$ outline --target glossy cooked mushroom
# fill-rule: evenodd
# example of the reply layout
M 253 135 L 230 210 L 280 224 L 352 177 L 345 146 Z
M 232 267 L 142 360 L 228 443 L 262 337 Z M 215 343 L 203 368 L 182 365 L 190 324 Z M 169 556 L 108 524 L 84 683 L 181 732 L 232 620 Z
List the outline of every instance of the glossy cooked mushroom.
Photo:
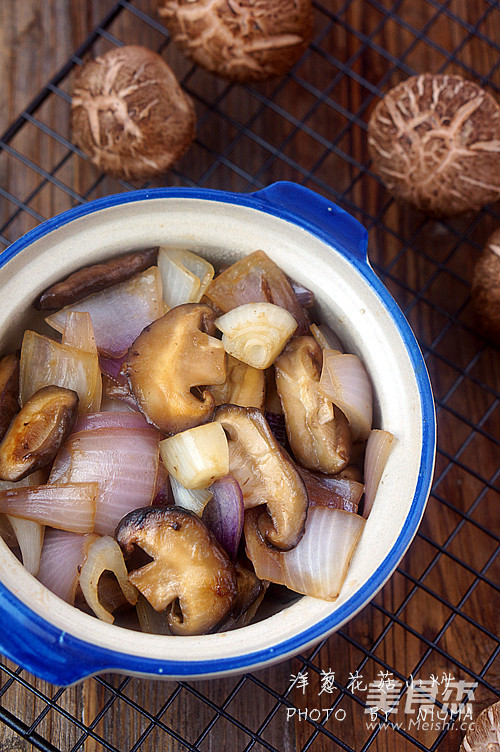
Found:
M 135 510 L 124 517 L 116 529 L 116 537 L 126 557 L 131 555 L 136 545 L 154 559 L 140 568 L 129 573 L 129 580 L 147 599 L 156 611 L 161 612 L 168 608 L 168 626 L 174 635 L 195 635 L 208 633 L 217 627 L 232 609 L 237 592 L 236 571 L 228 556 L 197 515 L 179 507 L 148 507 Z
M 351 449 L 351 435 L 347 419 L 340 409 L 331 403 L 319 390 L 319 381 L 321 373 L 322 352 L 320 347 L 312 336 L 295 337 L 275 361 L 276 384 L 285 417 L 288 438 L 295 458 L 300 464 L 309 469 L 329 474 L 335 474 L 341 471 L 349 461 Z
M 51 286 L 41 294 L 36 303 L 36 308 L 42 310 L 59 309 L 71 304 L 97 292 L 124 281 L 156 264 L 158 247 L 116 257 L 104 262 L 91 265 L 78 270 L 65 279 Z
M 26 403 L 13 420 L 0 446 L 0 479 L 15 482 L 44 467 L 52 461 L 69 434 L 77 417 L 79 400 L 76 391 L 58 386 L 47 386 L 37 391 Z
M 11 353 L 0 359 L 0 441 L 7 431 L 14 416 L 19 410 L 19 353 Z
M 266 504 L 271 517 L 273 526 L 267 537 L 267 543 L 277 549 L 284 551 L 292 549 L 299 541 L 304 533 L 308 504 L 308 498 L 304 484 L 297 471 L 273 435 L 261 411 L 255 408 L 245 408 L 234 405 L 224 405 L 217 408 L 214 415 L 214 420 L 220 423 L 228 435 L 229 453 L 229 471 L 237 481 L 242 491 L 245 509 Z
M 210 420 L 213 414 L 215 402 L 211 393 L 205 388 L 200 399 L 192 393 L 193 387 L 220 384 L 225 381 L 225 352 L 221 342 L 212 336 L 215 332 L 214 320 L 216 316 L 209 306 L 202 304 L 185 304 L 176 307 L 144 329 L 129 350 L 123 370 L 126 374 L 133 394 L 140 409 L 149 421 L 165 433 L 175 433 L 192 428 Z

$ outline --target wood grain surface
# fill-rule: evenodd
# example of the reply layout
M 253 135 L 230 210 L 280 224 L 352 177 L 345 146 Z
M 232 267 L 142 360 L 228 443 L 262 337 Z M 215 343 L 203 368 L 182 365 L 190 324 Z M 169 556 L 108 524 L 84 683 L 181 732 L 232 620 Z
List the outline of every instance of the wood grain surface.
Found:
M 267 749 L 258 740 L 251 746 L 251 731 L 279 752 L 369 748 L 381 752 L 431 748 L 438 736 L 436 729 L 412 731 L 420 746 L 392 730 L 383 730 L 369 742 L 361 685 L 350 695 L 322 691 L 322 672 L 332 671 L 343 688 L 357 669 L 365 686 L 386 670 L 425 679 L 446 674 L 470 680 L 467 669 L 485 675 L 475 693 L 474 714 L 497 699 L 489 687 L 500 689 L 500 666 L 495 643 L 484 630 L 498 635 L 500 571 L 497 542 L 488 532 L 500 533 L 498 491 L 500 416 L 498 389 L 500 382 L 500 353 L 478 335 L 469 295 L 474 258 L 499 219 L 494 210 L 442 224 L 393 203 L 374 176 L 358 167 L 369 163 L 364 125 L 377 98 L 375 86 L 386 90 L 413 70 L 489 74 L 493 85 L 500 86 L 498 51 L 488 40 L 500 41 L 500 11 L 484 0 L 371 2 L 331 0 L 316 6 L 315 42 L 292 81 L 264 83 L 252 88 L 232 86 L 198 70 L 189 74 L 188 85 L 197 98 L 198 140 L 164 184 L 184 184 L 182 174 L 209 187 L 247 191 L 279 179 L 296 180 L 317 189 L 330 184 L 370 231 L 370 257 L 408 317 L 423 348 L 436 395 L 439 427 L 436 483 L 419 534 L 394 575 L 370 605 L 319 649 L 308 651 L 305 664 L 297 658 L 248 677 L 180 684 L 106 675 L 104 682 L 94 678 L 62 691 L 21 671 L 15 681 L 3 673 L 0 705 L 11 719 L 23 721 L 17 731 L 0 724 L 0 752 L 40 748 L 23 738 L 32 730 L 59 750 L 71 750 L 88 733 L 80 749 L 90 752 L 107 749 L 175 752 L 186 749 L 185 740 L 205 752 Z M 0 133 L 5 131 L 113 6 L 109 0 L 4 0 L 0 1 Z M 76 203 L 70 194 L 93 197 L 124 189 L 79 158 L 68 159 L 64 144 L 28 120 L 8 142 L 16 153 L 0 153 L 0 218 L 4 227 L 4 245 L 46 218 Z M 117 40 L 158 49 L 164 37 L 127 10 L 92 47 L 92 55 L 109 47 Z M 37 121 L 69 140 L 68 104 L 64 97 L 51 95 L 36 113 Z M 299 710 L 333 707 L 344 710 L 323 724 L 340 742 L 336 744 L 297 714 L 288 718 L 282 694 Z M 181 79 L 191 67 L 170 44 L 161 51 Z M 457 751 L 463 732 L 458 729 L 447 734 L 439 749 Z M 133 5 L 157 21 L 154 0 L 139 0 Z M 307 671 L 309 686 L 291 688 L 291 676 Z M 70 92 L 71 73 L 61 81 L 61 91 Z M 395 720 L 407 722 L 402 702 Z M 46 705 L 47 697 L 55 701 L 57 709 Z M 46 173 L 56 178 L 45 185 Z M 398 16 L 387 18 L 391 6 Z M 339 11 L 335 24 L 329 14 Z

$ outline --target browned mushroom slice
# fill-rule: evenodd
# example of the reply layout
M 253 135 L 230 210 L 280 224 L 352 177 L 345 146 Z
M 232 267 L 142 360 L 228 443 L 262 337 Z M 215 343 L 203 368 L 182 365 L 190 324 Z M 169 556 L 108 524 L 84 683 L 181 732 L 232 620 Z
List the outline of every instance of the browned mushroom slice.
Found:
M 146 507 L 132 512 L 125 516 L 116 530 L 116 537 L 126 556 L 132 553 L 136 544 L 154 559 L 144 566 L 130 573 L 129 579 L 147 599 L 156 611 L 163 611 L 169 607 L 168 624 L 172 634 L 185 635 L 205 634 L 216 628 L 231 610 L 237 593 L 236 572 L 228 556 L 199 518 L 189 511 L 175 507 Z
M 220 627 L 218 631 L 227 631 L 244 626 L 250 623 L 257 612 L 266 592 L 269 582 L 260 580 L 255 573 L 255 572 L 236 561 L 235 566 L 237 581 L 237 594 L 231 612 L 229 616 Z
M 229 455 L 229 471 L 240 485 L 246 509 L 260 505 L 266 504 L 272 519 L 273 527 L 266 541 L 277 549 L 285 551 L 295 547 L 304 533 L 308 502 L 305 486 L 297 471 L 274 437 L 261 411 L 255 408 L 245 408 L 233 405 L 224 405 L 217 408 L 214 415 L 214 420 L 220 423 L 228 435 Z
M 207 389 L 203 391 L 200 399 L 192 393 L 193 386 L 221 384 L 225 381 L 225 352 L 220 340 L 215 338 L 214 312 L 205 304 L 185 304 L 176 307 L 147 327 L 135 341 L 129 350 L 124 367 L 131 389 L 139 407 L 149 421 L 165 433 L 175 433 L 192 428 L 210 420 L 214 409 L 214 398 Z
M 105 262 L 85 267 L 75 272 L 64 280 L 53 285 L 42 293 L 36 303 L 37 309 L 42 310 L 58 309 L 71 304 L 97 292 L 124 281 L 156 264 L 158 247 L 120 256 Z
M 0 440 L 3 438 L 14 416 L 19 411 L 19 355 L 16 353 L 12 353 L 3 357 L 0 361 Z
M 214 279 L 205 294 L 213 306 L 224 313 L 245 303 L 269 302 L 289 311 L 298 323 L 297 333 L 303 334 L 309 330 L 309 320 L 307 314 L 299 304 L 290 282 L 280 269 L 263 251 L 259 250 L 241 259 L 232 265 Z
M 349 461 L 351 446 L 351 435 L 347 419 L 340 409 L 333 405 L 319 390 L 319 381 L 321 373 L 322 353 L 321 348 L 312 336 L 294 338 L 275 361 L 276 384 L 285 417 L 287 433 L 291 448 L 296 460 L 306 468 L 329 474 L 339 473 Z
M 37 391 L 28 401 L 14 419 L 0 446 L 0 479 L 16 482 L 51 462 L 70 433 L 78 413 L 78 394 L 72 390 L 57 386 L 47 386 Z

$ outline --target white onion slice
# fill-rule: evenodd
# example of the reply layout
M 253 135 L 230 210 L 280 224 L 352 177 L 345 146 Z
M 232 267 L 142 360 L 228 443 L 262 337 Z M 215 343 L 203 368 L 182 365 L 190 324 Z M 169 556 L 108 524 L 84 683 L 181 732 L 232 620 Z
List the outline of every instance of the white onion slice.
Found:
M 373 429 L 370 433 L 367 441 L 364 462 L 364 469 L 365 491 L 363 511 L 363 516 L 367 518 L 373 506 L 375 498 L 394 440 L 393 434 L 387 431 L 379 429 Z
M 127 428 L 100 428 L 81 431 L 71 435 L 62 451 L 62 458 L 56 458 L 55 467 L 57 473 L 62 473 L 65 480 L 72 483 L 88 481 L 96 482 L 99 488 L 97 500 L 95 520 L 95 532 L 104 535 L 113 535 L 116 527 L 123 516 L 134 509 L 151 504 L 155 491 L 159 466 L 158 433 L 154 428 L 131 429 Z M 66 453 L 70 455 L 68 468 Z M 53 480 L 54 468 L 49 480 Z
M 7 514 L 6 518 L 15 534 L 21 552 L 23 564 L 30 573 L 35 575 L 38 571 L 43 543 L 45 527 L 35 521 L 14 517 Z M 36 471 L 18 482 L 0 481 L 0 491 L 24 487 L 39 485 L 43 483 L 45 476 L 44 471 Z
M 97 348 L 101 354 L 116 357 L 123 356 L 144 328 L 166 312 L 162 297 L 161 279 L 158 267 L 153 267 L 136 275 L 128 280 L 101 291 L 62 309 L 46 318 L 46 322 L 62 334 L 66 323 L 66 314 L 71 311 L 88 312 L 91 317 Z
M 37 577 L 42 584 L 62 599 L 70 604 L 74 603 L 79 576 L 79 570 L 86 558 L 88 548 L 98 537 L 92 534 L 82 535 L 59 530 L 49 529 L 46 532 L 41 558 L 39 571 Z
M 98 539 L 89 547 L 86 560 L 81 569 L 79 583 L 85 600 L 98 618 L 109 623 L 113 623 L 114 617 L 99 601 L 98 587 L 100 578 L 105 571 L 114 574 L 127 601 L 133 606 L 137 601 L 137 590 L 128 580 L 128 573 L 119 544 L 111 536 L 105 536 Z
M 197 255 L 187 250 L 179 248 L 160 247 L 158 254 L 158 265 L 161 275 L 163 290 L 163 298 L 166 304 L 170 308 L 186 303 L 198 303 L 210 284 L 214 276 L 214 268 L 209 262 Z
M 165 466 L 170 476 L 176 478 L 186 489 L 194 489 L 207 488 L 213 482 L 229 473 L 229 456 L 228 443 L 225 432 L 220 423 L 207 423 L 174 435 L 160 442 L 160 451 Z
M 206 505 L 213 495 L 211 491 L 207 488 L 199 489 L 186 489 L 175 477 L 171 475 L 169 479 L 175 504 L 191 511 L 201 517 L 201 516 Z
M 338 596 L 345 579 L 353 553 L 364 528 L 365 520 L 361 516 L 341 510 L 322 507 L 309 508 L 305 534 L 297 546 L 289 552 L 280 554 L 284 583 L 290 589 L 303 594 L 329 601 L 335 600 Z
M 102 382 L 97 355 L 59 343 L 28 329 L 23 336 L 20 364 L 20 400 L 22 406 L 37 391 L 43 387 L 50 385 L 62 386 L 77 392 L 79 397 L 79 413 L 94 412 L 100 409 L 102 390 Z
M 325 350 L 323 358 L 323 367 L 320 382 L 320 389 L 330 400 L 343 411 L 349 422 L 353 440 L 366 439 L 372 426 L 373 402 L 372 386 L 366 370 L 359 357 L 353 354 L 339 353 L 335 351 Z
M 71 311 L 66 314 L 64 329 L 62 335 L 62 344 L 97 355 L 97 348 L 90 315 L 88 312 Z
M 271 522 L 268 514 L 257 509 L 246 512 L 244 529 L 247 555 L 252 562 L 258 578 L 284 585 L 295 592 L 329 601 L 336 600 L 344 582 L 351 559 L 365 525 L 365 519 L 359 515 L 341 510 L 324 507 L 309 508 L 304 535 L 295 548 L 287 552 L 276 552 L 265 544 L 266 531 Z
M 18 518 L 8 515 L 9 521 L 15 533 L 21 552 L 23 565 L 31 575 L 36 575 L 39 569 L 44 537 L 45 526 L 37 522 L 26 519 Z
M 310 327 L 310 330 L 316 341 L 322 349 L 331 349 L 340 352 L 344 352 L 344 348 L 340 340 L 334 331 L 327 325 L 323 324 L 319 326 L 313 323 Z
M 93 532 L 96 513 L 96 501 L 98 493 L 97 483 L 87 482 L 74 483 L 33 486 L 0 491 L 0 512 L 25 519 L 30 519 L 42 525 L 49 525 L 54 528 L 77 533 Z
M 283 349 L 297 327 L 297 323 L 294 317 L 285 309 L 267 302 L 245 304 L 231 310 L 216 320 L 216 326 L 223 332 L 222 343 L 225 350 L 239 360 L 255 368 L 263 370 L 270 366 Z

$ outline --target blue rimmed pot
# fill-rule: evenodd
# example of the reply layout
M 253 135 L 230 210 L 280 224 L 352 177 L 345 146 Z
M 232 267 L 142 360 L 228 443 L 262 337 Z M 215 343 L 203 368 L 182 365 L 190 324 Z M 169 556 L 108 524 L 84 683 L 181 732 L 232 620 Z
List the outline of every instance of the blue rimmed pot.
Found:
M 68 685 L 98 672 L 115 671 L 151 677 L 182 678 L 209 678 L 259 669 L 297 654 L 340 628 L 372 599 L 396 568 L 416 533 L 430 492 L 436 445 L 434 404 L 428 374 L 419 348 L 405 317 L 367 262 L 367 233 L 359 223 L 331 202 L 296 184 L 281 182 L 249 195 L 202 189 L 164 188 L 113 195 L 73 209 L 44 223 L 13 244 L 0 257 L 2 300 L 0 331 L 3 352 L 19 346 L 24 328 L 41 325 L 32 308 L 33 301 L 46 287 L 82 266 L 131 250 L 166 244 L 189 247 L 220 265 L 261 248 L 290 276 L 314 292 L 323 321 L 330 324 L 343 341 L 347 350 L 359 354 L 370 372 L 375 392 L 377 426 L 392 432 L 397 438 L 374 504 L 339 598 L 333 604 L 304 596 L 285 608 L 277 606 L 265 620 L 230 633 L 191 637 L 167 637 L 140 633 L 100 622 L 68 605 L 37 583 L 0 539 L 0 651 L 33 673 L 58 685 Z

